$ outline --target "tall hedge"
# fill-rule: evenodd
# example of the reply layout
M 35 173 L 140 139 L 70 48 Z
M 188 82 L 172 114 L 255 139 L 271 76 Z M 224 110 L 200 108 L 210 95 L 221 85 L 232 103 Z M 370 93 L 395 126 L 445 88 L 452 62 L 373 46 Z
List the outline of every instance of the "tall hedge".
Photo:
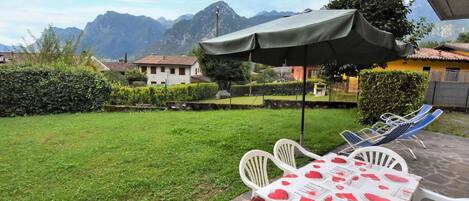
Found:
M 43 68 L 0 68 L 0 116 L 11 116 L 71 112 L 83 112 L 99 110 L 108 99 L 111 92 L 111 87 L 102 76 L 94 72 L 85 70 L 63 70 Z
M 293 81 L 295 82 L 274 83 L 243 85 L 236 85 L 232 86 L 231 91 L 231 96 L 242 96 L 249 95 L 249 91 L 251 87 L 251 93 L 261 95 L 259 94 L 268 95 L 296 95 L 302 93 L 303 82 L 299 81 Z M 319 79 L 311 79 L 307 81 L 307 92 L 313 91 L 313 87 L 314 83 L 323 82 L 323 80 Z
M 358 103 L 359 113 L 362 123 L 370 124 L 379 120 L 379 116 L 384 113 L 389 112 L 396 114 L 404 114 L 410 112 L 419 108 L 424 100 L 425 90 L 427 89 L 429 80 L 426 73 L 403 71 L 393 71 L 389 70 L 379 71 L 365 70 L 360 73 L 359 84 L 360 91 Z
M 119 85 L 112 85 L 112 92 L 110 102 L 110 104 L 115 105 L 130 105 L 147 104 L 163 106 L 169 101 L 195 101 L 212 98 L 217 94 L 218 88 L 216 84 L 208 83 L 202 83 L 200 84 L 196 84 L 178 85 L 166 87 L 157 86 L 137 87 L 131 87 Z

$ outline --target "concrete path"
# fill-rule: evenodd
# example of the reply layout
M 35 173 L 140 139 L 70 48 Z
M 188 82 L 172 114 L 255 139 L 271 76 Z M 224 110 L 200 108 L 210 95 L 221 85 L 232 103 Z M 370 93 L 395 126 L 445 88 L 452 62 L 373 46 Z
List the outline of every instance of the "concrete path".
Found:
M 404 142 L 405 145 L 413 149 L 419 160 L 414 160 L 407 151 L 403 147 L 396 143 L 384 146 L 395 151 L 405 159 L 409 166 L 409 172 L 424 177 L 423 181 L 421 182 L 421 186 L 427 189 L 452 197 L 460 198 L 462 197 L 469 198 L 469 138 L 465 138 L 449 135 L 438 134 L 432 132 L 424 131 L 418 135 L 426 143 L 427 150 L 413 142 Z M 250 198 L 250 191 L 237 197 L 232 201 L 248 201 Z M 336 152 L 343 149 L 346 145 L 343 145 L 332 152 Z

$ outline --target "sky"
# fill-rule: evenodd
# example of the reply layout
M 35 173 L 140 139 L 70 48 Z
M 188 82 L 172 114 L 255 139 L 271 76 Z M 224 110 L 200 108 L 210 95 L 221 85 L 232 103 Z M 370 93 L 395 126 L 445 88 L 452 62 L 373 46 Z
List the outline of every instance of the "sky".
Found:
M 44 28 L 49 24 L 62 28 L 73 27 L 84 29 L 87 22 L 93 21 L 96 16 L 110 10 L 122 13 L 128 13 L 134 15 L 144 15 L 156 19 L 162 16 L 169 19 L 174 19 L 184 14 L 194 14 L 217 0 L 6 0 L 1 3 L 2 9 L 0 13 L 0 43 L 7 45 L 17 45 L 23 42 L 23 38 L 29 41 L 28 30 L 35 36 L 39 36 Z M 316 9 L 320 8 L 328 2 L 328 0 L 225 0 L 239 15 L 243 16 L 250 17 L 263 10 L 292 11 L 302 11 L 307 8 Z

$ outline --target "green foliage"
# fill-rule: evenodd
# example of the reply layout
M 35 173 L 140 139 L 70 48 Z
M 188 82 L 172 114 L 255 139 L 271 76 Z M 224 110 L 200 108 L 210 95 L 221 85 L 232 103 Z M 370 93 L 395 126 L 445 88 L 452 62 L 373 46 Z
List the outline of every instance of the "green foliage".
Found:
M 191 50 L 190 55 L 196 56 L 203 74 L 218 84 L 220 90 L 230 90 L 232 83 L 242 83 L 248 81 L 250 78 L 250 67 L 248 63 L 222 59 L 211 57 L 204 55 L 202 50 L 199 46 Z
M 469 32 L 464 32 L 466 33 L 459 33 L 458 37 L 456 41 L 457 42 L 465 43 L 469 43 Z
M 264 69 L 256 76 L 256 82 L 261 83 L 270 83 L 278 79 L 278 75 L 277 74 L 272 68 L 268 67 Z
M 11 116 L 71 112 L 83 112 L 100 110 L 102 106 L 108 99 L 111 92 L 111 87 L 102 76 L 94 72 L 87 70 L 61 70 L 45 68 L 19 68 L 9 67 L 9 68 L 0 68 L 0 116 Z
M 129 105 L 148 104 L 161 106 L 165 106 L 168 101 L 196 101 L 206 99 L 213 98 L 217 92 L 218 88 L 215 84 L 204 83 L 200 84 L 177 85 L 166 87 L 151 86 L 143 87 L 130 87 L 118 85 L 112 85 L 112 90 L 110 104 L 117 105 Z
M 129 83 L 126 77 L 119 72 L 113 71 L 106 71 L 104 72 L 103 73 L 104 77 L 110 82 L 116 84 L 124 85 L 128 85 Z
M 141 72 L 137 69 L 130 69 L 132 70 L 127 70 L 125 73 L 125 78 L 131 83 L 135 81 L 141 81 L 146 82 L 147 80 L 147 75 Z
M 434 48 L 440 45 L 444 44 L 444 42 L 436 41 L 426 41 L 424 42 L 420 42 L 419 45 L 420 48 Z
M 77 48 L 81 38 L 82 33 L 76 39 L 64 40 L 64 44 L 61 44 L 61 40 L 56 34 L 50 24 L 43 32 L 41 38 L 37 38 L 32 34 L 30 32 L 30 36 L 35 43 L 31 44 L 26 43 L 20 46 L 20 58 L 16 62 L 18 64 L 41 68 L 44 66 L 48 66 L 49 68 L 66 69 L 72 67 L 90 68 L 91 69 L 97 70 L 98 66 L 93 60 L 92 55 L 85 51 L 80 53 L 80 55 L 76 56 Z
M 403 71 L 389 71 L 391 70 L 379 71 L 365 70 L 360 73 L 359 87 L 360 91 L 358 103 L 360 119 L 364 123 L 369 124 L 377 121 L 382 114 L 389 112 L 396 114 L 403 114 L 408 113 L 419 108 L 424 100 L 425 90 L 427 89 L 429 80 L 428 74 L 419 72 Z
M 244 96 L 249 94 L 250 88 L 252 94 L 259 95 L 261 94 L 266 95 L 296 95 L 302 93 L 303 82 L 299 81 L 294 82 L 273 83 L 259 84 L 237 85 L 235 85 L 232 87 L 230 92 L 232 96 Z M 324 80 L 318 79 L 311 79 L 307 81 L 307 92 L 313 91 L 314 83 L 322 82 Z

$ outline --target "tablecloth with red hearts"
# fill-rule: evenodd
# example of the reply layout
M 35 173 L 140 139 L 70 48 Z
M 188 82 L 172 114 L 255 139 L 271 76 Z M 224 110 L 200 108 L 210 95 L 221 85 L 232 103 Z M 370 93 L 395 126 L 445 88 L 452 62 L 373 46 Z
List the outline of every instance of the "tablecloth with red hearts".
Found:
M 284 176 L 280 179 L 263 188 L 256 191 L 256 195 L 266 200 L 317 201 L 331 201 L 335 200 L 356 201 L 409 201 L 419 185 L 421 177 L 376 165 L 369 164 L 361 161 L 350 159 L 346 157 L 331 153 L 325 156 L 320 159 L 316 160 L 292 173 Z

